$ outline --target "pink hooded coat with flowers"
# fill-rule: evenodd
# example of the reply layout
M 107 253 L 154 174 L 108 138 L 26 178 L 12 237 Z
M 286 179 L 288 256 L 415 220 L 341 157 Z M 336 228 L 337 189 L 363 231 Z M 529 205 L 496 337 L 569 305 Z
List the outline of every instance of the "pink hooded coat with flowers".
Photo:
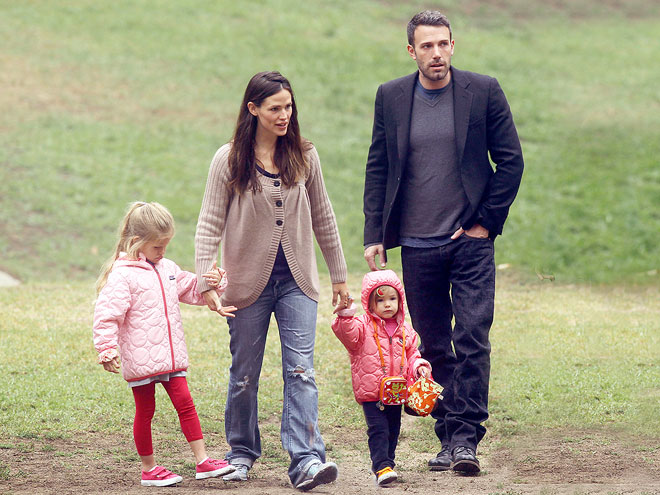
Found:
M 108 361 L 120 351 L 123 377 L 128 381 L 135 381 L 164 373 L 187 370 L 188 358 L 180 312 L 179 302 L 195 305 L 206 305 L 205 300 L 197 289 L 197 278 L 195 274 L 182 270 L 171 260 L 164 258 L 154 265 L 150 264 L 140 252 L 140 260 L 134 260 L 122 257 L 115 261 L 106 284 L 100 292 L 96 302 L 93 329 L 93 340 L 101 362 Z M 223 291 L 227 280 L 223 278 L 219 292 Z
M 349 309 L 340 311 L 331 326 L 335 334 L 347 349 L 350 356 L 353 391 L 357 402 L 378 401 L 381 379 L 385 376 L 403 374 L 408 380 L 409 384 L 417 378 L 421 367 L 427 367 L 430 372 L 430 363 L 421 358 L 418 348 L 418 336 L 411 326 L 405 322 L 404 297 L 403 285 L 393 270 L 371 271 L 364 276 L 361 294 L 361 302 L 366 314 L 355 317 L 356 309 L 354 305 Z M 394 335 L 390 338 L 385 329 L 385 321 L 369 310 L 369 298 L 372 291 L 383 285 L 388 285 L 397 290 L 399 297 L 399 307 L 396 316 L 398 326 Z M 374 334 L 375 330 L 372 321 L 376 323 L 377 333 L 386 367 L 385 375 L 382 369 L 380 356 Z M 404 327 L 405 329 L 405 362 L 403 372 L 401 370 Z

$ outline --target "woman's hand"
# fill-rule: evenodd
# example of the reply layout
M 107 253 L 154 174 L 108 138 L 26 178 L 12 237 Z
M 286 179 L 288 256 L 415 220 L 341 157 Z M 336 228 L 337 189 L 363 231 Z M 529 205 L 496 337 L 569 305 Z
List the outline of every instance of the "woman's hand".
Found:
M 221 305 L 217 312 L 222 316 L 227 317 L 234 317 L 236 316 L 232 313 L 238 309 L 234 306 L 227 306 L 225 307 Z
M 202 292 L 202 295 L 209 309 L 213 311 L 217 312 L 220 307 L 221 309 L 220 298 L 215 290 L 212 289 L 207 291 Z
M 332 304 L 335 308 L 334 313 L 340 310 L 347 309 L 350 305 L 352 300 L 347 285 L 344 281 L 343 283 L 333 283 L 332 285 L 333 295 L 332 300 Z
M 214 289 L 203 292 L 202 294 L 207 304 L 208 308 L 212 311 L 216 312 L 225 317 L 234 317 L 236 316 L 232 313 L 238 309 L 234 306 L 230 306 L 224 307 L 221 305 L 220 298 Z
M 102 363 L 103 366 L 106 371 L 114 373 L 118 373 L 120 368 L 119 358 L 115 356 L 112 360 Z

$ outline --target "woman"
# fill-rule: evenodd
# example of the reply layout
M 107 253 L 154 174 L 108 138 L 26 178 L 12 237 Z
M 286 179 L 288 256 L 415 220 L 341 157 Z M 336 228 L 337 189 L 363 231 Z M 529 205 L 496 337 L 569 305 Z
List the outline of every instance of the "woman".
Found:
M 288 474 L 293 485 L 302 491 L 337 479 L 337 465 L 325 461 L 325 447 L 318 428 L 318 393 L 314 377 L 313 358 L 319 284 L 313 239 L 317 240 L 329 269 L 333 292 L 332 303 L 341 309 L 348 306 L 349 293 L 346 284 L 346 268 L 335 218 L 324 184 L 318 155 L 313 145 L 300 136 L 294 95 L 288 80 L 276 71 L 255 74 L 247 86 L 232 141 L 219 149 L 212 161 L 196 231 L 196 268 L 198 274 L 206 273 L 212 266 L 222 239 L 222 264 L 227 273 L 228 285 L 221 304 L 216 291 L 210 290 L 203 293 L 211 310 L 232 304 L 237 307 L 234 318 L 228 318 L 232 359 L 225 416 L 226 437 L 231 449 L 227 457 L 237 470 L 225 480 L 247 481 L 247 472 L 261 453 L 257 406 L 258 385 L 271 313 L 275 313 L 281 341 L 284 388 L 281 441 L 291 458 Z M 211 289 L 200 276 L 200 290 Z

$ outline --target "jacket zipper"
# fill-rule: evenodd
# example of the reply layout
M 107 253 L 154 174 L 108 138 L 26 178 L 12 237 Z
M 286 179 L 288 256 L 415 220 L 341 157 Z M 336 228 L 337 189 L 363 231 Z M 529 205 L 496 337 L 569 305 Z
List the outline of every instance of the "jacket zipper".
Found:
M 171 326 L 169 318 L 165 292 L 161 277 L 158 271 L 154 265 L 153 267 L 155 272 L 158 278 L 161 289 L 161 294 L 162 294 L 165 313 L 165 317 L 167 322 L 169 341 L 170 351 L 171 351 L 172 369 L 173 371 L 175 368 L 175 360 L 173 346 L 172 341 L 172 337 Z
M 388 335 L 389 343 L 390 367 L 390 375 L 395 375 L 394 371 L 393 358 L 394 353 L 392 344 L 393 344 L 392 340 L 392 336 Z

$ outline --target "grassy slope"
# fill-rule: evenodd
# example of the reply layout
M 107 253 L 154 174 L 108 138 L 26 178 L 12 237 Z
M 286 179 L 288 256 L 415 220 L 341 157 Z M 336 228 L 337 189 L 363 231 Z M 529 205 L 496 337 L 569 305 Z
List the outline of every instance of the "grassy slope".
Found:
M 279 69 L 292 80 L 297 95 L 304 134 L 317 145 L 338 218 L 350 271 L 363 271 L 361 199 L 364 163 L 370 139 L 373 99 L 378 83 L 414 71 L 414 64 L 405 53 L 404 24 L 423 3 L 396 4 L 363 0 L 254 2 L 249 9 L 239 2 L 80 2 L 0 2 L 0 86 L 0 267 L 25 280 L 73 278 L 89 279 L 112 248 L 115 230 L 127 202 L 138 199 L 157 200 L 171 208 L 180 230 L 169 252 L 185 268 L 192 266 L 194 229 L 209 162 L 216 148 L 228 139 L 247 78 L 259 70 Z M 456 43 L 455 66 L 497 76 L 509 98 L 523 143 L 527 166 L 521 191 L 498 247 L 498 262 L 511 264 L 525 277 L 538 271 L 575 281 L 658 280 L 645 274 L 657 268 L 660 221 L 660 176 L 657 168 L 659 109 L 657 49 L 652 42 L 659 27 L 657 4 L 641 0 L 611 8 L 609 2 L 584 2 L 555 9 L 542 2 L 510 0 L 493 5 L 469 0 L 447 10 L 453 21 Z
M 616 429 L 657 440 L 660 424 L 656 409 L 660 380 L 660 300 L 655 289 L 626 291 L 543 284 L 521 285 L 505 280 L 498 291 L 495 326 L 492 331 L 492 375 L 488 442 L 548 428 Z M 0 290 L 0 376 L 0 422 L 3 426 L 0 449 L 12 438 L 68 438 L 80 432 L 102 431 L 130 436 L 133 410 L 132 398 L 121 377 L 104 372 L 95 362 L 90 329 L 93 296 L 88 284 L 74 283 L 65 286 L 33 283 L 22 288 Z M 182 306 L 191 363 L 190 384 L 204 427 L 211 432 L 222 432 L 227 370 L 229 363 L 227 324 L 205 309 Z M 320 389 L 320 413 L 324 430 L 363 431 L 363 418 L 352 398 L 348 357 L 328 326 L 332 316 L 327 293 L 320 305 L 315 369 Z M 281 364 L 276 330 L 269 337 L 260 386 L 260 418 L 272 456 L 281 456 L 278 437 L 281 402 Z M 428 434 L 431 420 L 426 417 L 405 433 L 421 452 L 432 452 L 436 447 Z M 178 439 L 176 418 L 164 401 L 156 420 L 156 434 Z M 353 276 L 350 289 L 357 292 L 360 280 Z M 334 445 L 334 457 L 341 455 L 343 445 Z M 361 433 L 349 442 L 362 443 Z M 168 401 L 159 391 L 159 400 Z

